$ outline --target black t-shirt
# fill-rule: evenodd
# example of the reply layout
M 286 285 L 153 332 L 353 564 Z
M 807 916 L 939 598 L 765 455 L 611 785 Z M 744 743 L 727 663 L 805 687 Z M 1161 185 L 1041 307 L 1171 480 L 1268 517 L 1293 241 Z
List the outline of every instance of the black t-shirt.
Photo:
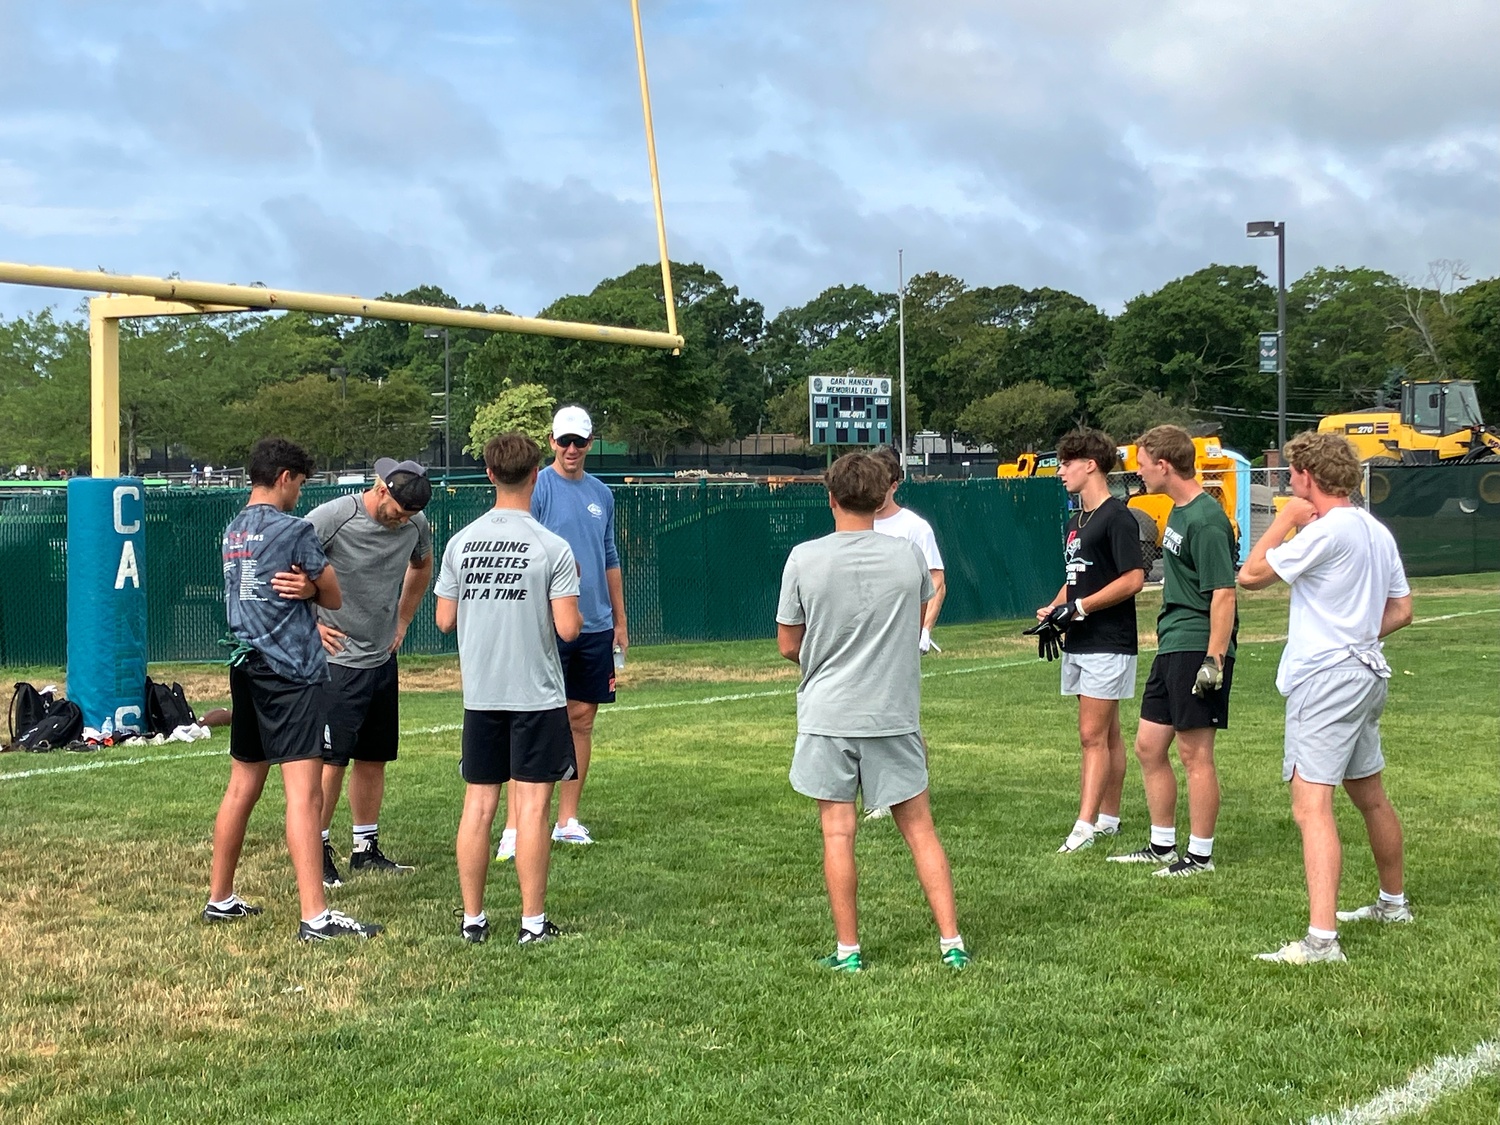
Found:
M 1077 511 L 1069 518 L 1065 540 L 1065 565 L 1069 603 L 1096 593 L 1131 569 L 1145 569 L 1137 519 L 1124 502 L 1111 496 L 1091 512 Z M 1069 653 L 1138 653 L 1135 600 L 1133 596 L 1115 605 L 1091 613 L 1081 622 L 1073 622 L 1067 630 L 1063 647 Z

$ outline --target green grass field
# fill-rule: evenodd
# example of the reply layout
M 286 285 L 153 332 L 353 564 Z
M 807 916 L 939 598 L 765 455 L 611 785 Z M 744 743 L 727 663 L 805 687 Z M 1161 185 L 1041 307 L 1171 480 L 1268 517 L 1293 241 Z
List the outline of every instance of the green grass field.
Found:
M 406 736 L 382 817 L 382 844 L 420 870 L 403 879 L 363 878 L 330 893 L 334 904 L 390 928 L 371 944 L 296 944 L 297 906 L 274 783 L 252 821 L 238 889 L 267 913 L 233 927 L 201 925 L 214 812 L 226 777 L 224 732 L 202 745 L 0 758 L 0 1121 L 139 1121 L 990 1121 L 1025 1122 L 1300 1121 L 1366 1100 L 1441 1054 L 1466 1054 L 1500 1029 L 1496 746 L 1499 591 L 1492 575 L 1418 582 L 1415 624 L 1387 646 L 1396 671 L 1385 726 L 1389 789 L 1406 825 L 1413 927 L 1343 929 L 1348 965 L 1295 968 L 1250 959 L 1301 933 L 1306 921 L 1298 839 L 1280 776 L 1281 701 L 1272 682 L 1286 616 L 1284 595 L 1246 597 L 1231 728 L 1218 743 L 1224 799 L 1212 876 L 1168 883 L 1104 862 L 1104 847 L 1066 858 L 1053 853 L 1076 813 L 1076 711 L 1009 622 L 938 629 L 945 652 L 925 663 L 924 725 L 931 745 L 934 811 L 955 872 L 962 929 L 977 960 L 963 975 L 946 971 L 905 851 L 889 820 L 860 832 L 862 939 L 872 969 L 858 978 L 825 974 L 812 961 L 832 948 L 814 810 L 785 781 L 794 727 L 793 674 L 769 641 L 632 651 L 629 689 L 601 715 L 584 817 L 600 842 L 588 849 L 555 848 L 548 912 L 572 934 L 549 947 L 467 946 L 458 939 L 452 843 L 460 805 L 456 693 L 408 692 L 402 706 Z M 1343 906 L 1370 900 L 1376 888 L 1357 813 L 1340 798 L 1346 858 Z M 1493 1075 L 1436 1105 L 1423 1122 L 1494 1123 L 1500 1083 Z M 502 939 L 518 910 L 512 870 L 494 867 L 488 905 Z M 1135 763 L 1127 778 L 1124 843 L 1135 846 L 1147 823 Z M 412 661 L 408 671 L 446 672 L 442 661 Z M 348 846 L 348 813 L 341 807 L 334 837 Z M 147 763 L 83 770 L 131 756 Z

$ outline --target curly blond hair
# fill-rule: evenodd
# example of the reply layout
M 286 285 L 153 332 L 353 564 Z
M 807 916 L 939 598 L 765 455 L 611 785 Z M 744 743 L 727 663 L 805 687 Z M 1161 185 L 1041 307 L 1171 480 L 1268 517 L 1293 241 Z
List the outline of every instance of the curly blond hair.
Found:
M 1286 461 L 1292 467 L 1310 473 L 1320 490 L 1331 497 L 1347 497 L 1361 484 L 1362 473 L 1361 464 L 1352 444 L 1340 433 L 1308 431 L 1298 434 L 1288 441 L 1284 449 Z

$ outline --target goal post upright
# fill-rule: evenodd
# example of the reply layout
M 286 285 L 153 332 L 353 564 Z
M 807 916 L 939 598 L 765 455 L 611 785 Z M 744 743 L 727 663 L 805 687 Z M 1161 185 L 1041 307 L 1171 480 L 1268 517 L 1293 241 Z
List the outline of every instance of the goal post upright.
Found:
M 631 8 L 646 142 L 657 234 L 665 304 L 668 335 L 677 335 L 676 312 L 660 183 L 642 28 L 639 4 L 639 0 L 631 0 Z M 679 354 L 681 343 L 673 350 L 673 354 Z

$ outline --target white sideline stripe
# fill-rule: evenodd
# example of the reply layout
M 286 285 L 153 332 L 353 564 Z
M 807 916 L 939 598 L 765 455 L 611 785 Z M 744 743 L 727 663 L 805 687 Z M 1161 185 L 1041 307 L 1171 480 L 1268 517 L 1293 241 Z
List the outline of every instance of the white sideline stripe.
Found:
M 214 750 L 203 750 L 185 753 L 95 761 L 66 766 L 32 769 L 10 773 L 0 774 L 0 783 L 50 775 L 75 773 L 158 762 L 167 762 L 224 755 L 226 751 L 222 747 Z
M 609 705 L 608 710 L 601 710 L 600 715 L 639 711 L 711 705 L 718 703 L 794 695 L 796 688 L 785 688 L 705 697 L 696 699 L 620 706 Z M 928 672 L 923 674 L 924 679 L 937 677 L 970 674 L 983 671 L 1011 668 L 1035 663 L 1031 660 L 980 665 L 967 668 Z M 439 725 L 402 731 L 402 737 L 449 733 L 462 730 L 462 723 Z
M 1469 1054 L 1440 1056 L 1427 1066 L 1414 1072 L 1403 1085 L 1389 1087 L 1361 1105 L 1345 1108 L 1335 1114 L 1313 1117 L 1307 1125 L 1380 1125 L 1414 1114 L 1423 1113 L 1444 1096 L 1464 1089 L 1480 1077 L 1500 1071 L 1500 1040 L 1481 1041 Z
M 1411 624 L 1412 626 L 1486 614 L 1500 613 L 1500 609 L 1490 609 L 1466 611 L 1431 617 L 1414 619 Z

